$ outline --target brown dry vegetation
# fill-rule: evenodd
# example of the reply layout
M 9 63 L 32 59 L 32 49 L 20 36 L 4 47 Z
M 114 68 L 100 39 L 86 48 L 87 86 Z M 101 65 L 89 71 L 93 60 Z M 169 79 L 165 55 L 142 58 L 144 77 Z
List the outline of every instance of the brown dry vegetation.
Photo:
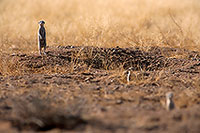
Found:
M 200 26 L 198 26 L 200 19 L 200 4 L 198 0 L 170 0 L 166 1 L 160 0 L 53 0 L 0 0 L 0 113 L 0 132 L 34 132 L 38 131 L 61 132 L 168 132 L 192 132 L 196 133 L 200 132 L 200 51 L 199 45 L 200 37 Z M 46 57 L 38 55 L 37 46 L 37 30 L 38 26 L 37 22 L 42 19 L 46 21 L 47 39 L 48 48 Z M 166 111 L 165 106 L 165 93 L 171 91 L 174 93 L 175 109 L 171 111 Z M 127 73 L 130 72 L 130 81 L 127 80 Z
M 73 45 L 88 45 L 106 47 L 112 47 L 117 45 L 121 47 L 138 46 L 166 46 L 184 48 L 192 50 L 199 50 L 200 27 L 199 26 L 200 12 L 199 10 L 200 4 L 198 0 L 170 0 L 166 1 L 160 0 L 95 0 L 53 0 L 55 1 L 47 0 L 39 1 L 41 0 L 19 0 L 15 1 L 11 0 L 0 0 L 0 42 L 1 50 L 6 51 L 22 51 L 26 52 L 35 51 L 37 48 L 36 34 L 38 26 L 37 27 L 37 22 L 42 19 L 46 21 L 47 34 L 47 38 L 49 46 L 56 45 L 64 45 L 68 44 Z

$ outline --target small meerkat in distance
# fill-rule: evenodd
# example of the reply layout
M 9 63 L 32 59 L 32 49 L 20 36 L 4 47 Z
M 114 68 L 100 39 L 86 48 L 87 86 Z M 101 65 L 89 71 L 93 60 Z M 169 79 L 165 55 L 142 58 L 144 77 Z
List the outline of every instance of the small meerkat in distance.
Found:
M 38 22 L 39 26 L 38 35 L 38 43 L 39 53 L 41 56 L 41 51 L 43 47 L 44 54 L 46 54 L 46 31 L 44 26 L 45 22 L 43 20 Z
M 173 93 L 172 92 L 168 92 L 167 94 L 166 92 L 166 109 L 169 111 L 174 109 L 175 107 L 175 105 L 173 99 Z

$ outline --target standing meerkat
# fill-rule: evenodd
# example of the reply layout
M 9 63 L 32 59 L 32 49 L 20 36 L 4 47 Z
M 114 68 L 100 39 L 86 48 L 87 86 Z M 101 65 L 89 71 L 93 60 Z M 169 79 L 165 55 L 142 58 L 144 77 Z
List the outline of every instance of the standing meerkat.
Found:
M 39 21 L 38 25 L 39 23 L 38 37 L 38 43 L 39 53 L 41 56 L 41 51 L 43 47 L 44 54 L 46 54 L 45 50 L 46 52 L 46 32 L 44 26 L 45 22 L 43 21 Z
M 169 111 L 174 109 L 175 107 L 175 105 L 173 99 L 173 93 L 172 92 L 168 92 L 167 94 L 166 92 L 166 109 Z

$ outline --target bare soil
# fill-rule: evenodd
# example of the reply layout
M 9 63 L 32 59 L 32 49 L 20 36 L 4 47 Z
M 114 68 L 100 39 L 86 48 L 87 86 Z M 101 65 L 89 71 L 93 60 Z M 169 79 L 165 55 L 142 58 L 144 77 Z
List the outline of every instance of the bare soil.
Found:
M 4 55 L 3 60 L 10 63 L 6 73 L 2 69 L 0 79 L 0 132 L 75 132 L 153 132 L 180 133 L 185 132 L 200 133 L 200 55 L 198 52 L 175 48 L 160 47 L 134 48 L 106 48 L 70 46 L 60 46 L 56 47 L 49 47 L 47 54 L 40 56 L 36 53 L 23 54 L 21 53 Z M 174 94 L 175 109 L 171 111 L 165 110 L 165 94 L 170 91 Z M 127 81 L 127 73 L 130 72 L 130 82 Z

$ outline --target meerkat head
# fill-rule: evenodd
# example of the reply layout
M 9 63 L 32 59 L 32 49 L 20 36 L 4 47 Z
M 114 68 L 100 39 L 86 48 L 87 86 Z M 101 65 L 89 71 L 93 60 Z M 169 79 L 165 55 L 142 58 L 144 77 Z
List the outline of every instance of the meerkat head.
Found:
M 166 99 L 172 99 L 173 97 L 173 93 L 172 92 L 168 92 L 167 94 L 166 92 Z
M 42 20 L 37 23 L 41 26 L 44 26 L 45 22 L 45 21 Z

